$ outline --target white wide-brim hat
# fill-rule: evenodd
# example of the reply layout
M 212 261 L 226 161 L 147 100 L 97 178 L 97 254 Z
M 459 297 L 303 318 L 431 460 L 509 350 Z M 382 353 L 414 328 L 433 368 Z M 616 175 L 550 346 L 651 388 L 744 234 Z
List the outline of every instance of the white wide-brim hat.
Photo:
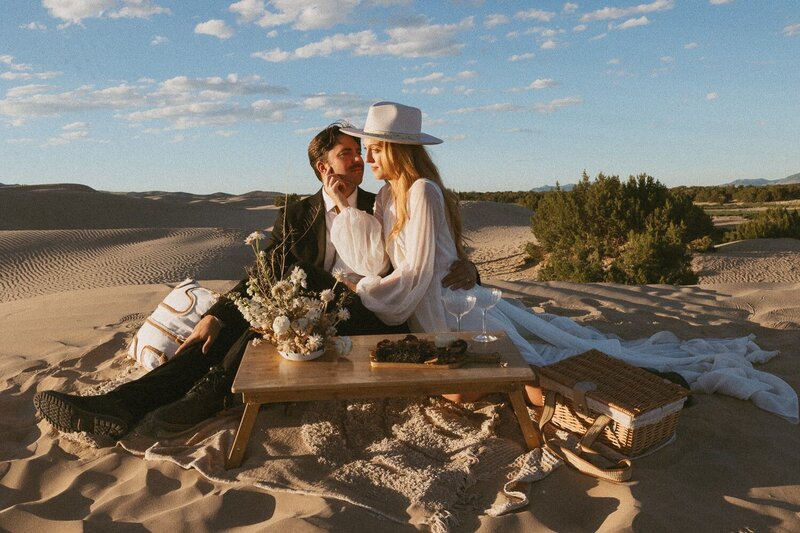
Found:
M 422 114 L 420 109 L 392 102 L 379 102 L 372 105 L 369 109 L 363 129 L 351 128 L 341 128 L 341 132 L 358 138 L 372 138 L 399 144 L 424 145 L 442 144 L 442 140 L 421 131 Z

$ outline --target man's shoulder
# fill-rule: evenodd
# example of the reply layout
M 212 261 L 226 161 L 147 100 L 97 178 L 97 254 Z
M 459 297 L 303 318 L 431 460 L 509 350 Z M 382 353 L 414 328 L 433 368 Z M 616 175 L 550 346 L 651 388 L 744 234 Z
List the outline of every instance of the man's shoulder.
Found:
M 285 210 L 288 216 L 307 213 L 313 209 L 318 208 L 322 203 L 322 199 L 321 192 L 319 192 L 292 202 L 286 205 Z

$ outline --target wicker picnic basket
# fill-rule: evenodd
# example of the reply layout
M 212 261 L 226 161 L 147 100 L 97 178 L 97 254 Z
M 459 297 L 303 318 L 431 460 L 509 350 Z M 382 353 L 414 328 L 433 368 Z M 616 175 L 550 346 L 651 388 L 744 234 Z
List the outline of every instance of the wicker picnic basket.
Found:
M 670 441 L 675 434 L 678 418 L 689 391 L 650 372 L 633 366 L 596 350 L 592 350 L 539 369 L 540 384 L 544 393 L 550 393 L 551 402 L 555 399 L 555 409 L 550 422 L 559 428 L 584 436 L 595 423 L 596 419 L 602 415 L 610 419 L 598 434 L 597 439 L 627 457 L 640 456 Z

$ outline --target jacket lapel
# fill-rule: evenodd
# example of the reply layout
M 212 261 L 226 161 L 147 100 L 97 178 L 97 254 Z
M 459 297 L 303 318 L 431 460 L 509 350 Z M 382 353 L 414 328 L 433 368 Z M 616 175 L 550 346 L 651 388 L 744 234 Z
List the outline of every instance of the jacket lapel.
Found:
M 326 247 L 326 235 L 325 208 L 321 188 L 318 192 L 309 198 L 310 209 L 313 214 L 313 218 L 311 222 L 310 233 L 314 235 L 316 240 L 317 253 L 313 263 L 323 269 L 324 263 Z

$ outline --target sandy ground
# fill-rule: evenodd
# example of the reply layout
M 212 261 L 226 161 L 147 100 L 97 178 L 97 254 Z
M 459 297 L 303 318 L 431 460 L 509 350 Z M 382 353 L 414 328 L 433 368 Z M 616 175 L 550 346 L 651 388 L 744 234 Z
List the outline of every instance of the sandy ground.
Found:
M 276 213 L 270 193 L 237 196 L 145 193 L 110 194 L 71 184 L 33 187 L 0 187 L 0 436 L 0 530 L 27 531 L 50 527 L 62 531 L 409 531 L 411 526 L 393 523 L 360 508 L 335 500 L 218 483 L 168 463 L 146 461 L 117 447 L 94 448 L 60 435 L 35 417 L 32 398 L 37 390 L 59 389 L 71 392 L 102 389 L 125 373 L 137 371 L 123 355 L 131 335 L 174 283 L 191 275 L 222 291 L 241 278 L 250 253 L 241 240 L 253 229 L 271 227 Z M 501 517 L 479 517 L 472 528 L 482 531 L 800 531 L 800 431 L 793 425 L 746 402 L 720 395 L 697 395 L 693 406 L 681 413 L 676 443 L 635 463 L 635 482 L 619 485 L 598 481 L 564 467 L 532 486 L 530 507 Z M 762 368 L 800 390 L 800 364 L 797 343 L 800 335 L 800 241 L 788 239 L 737 242 L 693 259 L 701 283 L 691 286 L 536 283 L 524 263 L 521 248 L 532 237 L 529 228 L 530 212 L 520 207 L 474 201 L 464 205 L 464 226 L 484 282 L 536 309 L 561 314 L 630 339 L 666 329 L 682 337 L 755 335 L 760 346 L 782 352 Z

